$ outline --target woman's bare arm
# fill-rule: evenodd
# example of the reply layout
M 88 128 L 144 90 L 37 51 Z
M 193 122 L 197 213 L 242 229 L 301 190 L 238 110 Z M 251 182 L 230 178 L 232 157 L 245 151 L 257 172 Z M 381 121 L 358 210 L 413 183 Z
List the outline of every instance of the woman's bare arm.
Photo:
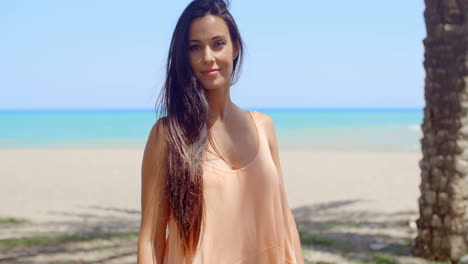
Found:
M 141 174 L 141 222 L 138 243 L 137 264 L 162 264 L 163 262 L 166 245 L 166 230 L 169 213 L 168 199 L 164 192 L 164 188 L 167 175 L 167 151 L 162 119 L 159 119 L 152 128 L 145 147 L 142 163 Z

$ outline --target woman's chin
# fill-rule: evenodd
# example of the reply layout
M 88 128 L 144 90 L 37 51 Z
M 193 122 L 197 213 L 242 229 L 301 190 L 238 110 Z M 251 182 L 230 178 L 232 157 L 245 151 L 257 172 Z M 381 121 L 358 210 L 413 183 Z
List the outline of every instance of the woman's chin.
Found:
M 207 90 L 215 90 L 220 89 L 220 86 L 215 84 L 206 84 L 208 85 L 203 85 L 204 89 Z
M 211 91 L 212 90 L 216 90 L 220 88 L 216 86 L 204 86 L 204 89 L 207 90 Z

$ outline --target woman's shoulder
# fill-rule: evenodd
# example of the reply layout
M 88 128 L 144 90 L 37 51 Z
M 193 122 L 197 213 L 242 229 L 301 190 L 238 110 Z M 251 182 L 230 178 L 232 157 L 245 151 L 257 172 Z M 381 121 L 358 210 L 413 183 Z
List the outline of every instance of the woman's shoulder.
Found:
M 155 123 L 153 125 L 151 129 L 148 141 L 148 145 L 153 148 L 155 148 L 155 147 L 160 150 L 164 149 L 166 144 L 166 131 L 165 127 L 167 126 L 166 121 L 167 123 L 167 119 L 165 116 L 157 119 Z
M 257 117 L 259 124 L 269 140 L 270 143 L 275 141 L 276 140 L 276 136 L 275 131 L 274 122 L 270 115 L 267 114 L 259 111 L 253 110 Z
M 270 115 L 258 111 L 254 111 L 260 126 L 263 131 L 268 142 L 269 147 L 271 152 L 271 154 L 276 165 L 279 166 L 278 147 L 278 143 L 277 139 L 273 120 Z
M 270 115 L 267 114 L 259 111 L 253 110 L 252 110 L 256 115 L 260 123 L 265 130 L 268 131 L 272 129 L 274 129 L 274 124 L 273 120 Z
M 154 172 L 153 170 L 157 167 L 158 168 L 165 169 L 167 157 L 167 145 L 165 133 L 163 129 L 163 123 L 164 119 L 158 119 L 154 124 L 151 129 L 144 149 L 142 165 L 142 172 L 145 177 L 149 177 L 151 178 Z
M 159 117 L 153 125 L 151 129 L 151 135 L 158 136 L 160 136 L 164 134 L 165 128 L 167 125 L 167 120 L 166 116 L 161 116 L 163 117 Z

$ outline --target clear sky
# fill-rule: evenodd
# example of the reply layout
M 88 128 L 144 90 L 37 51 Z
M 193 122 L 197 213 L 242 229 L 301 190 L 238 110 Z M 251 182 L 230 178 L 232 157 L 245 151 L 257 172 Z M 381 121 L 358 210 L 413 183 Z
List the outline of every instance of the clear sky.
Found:
M 238 25 L 247 49 L 241 80 L 232 88 L 232 100 L 241 107 L 270 108 L 280 107 L 321 108 L 422 108 L 424 104 L 423 40 L 425 33 L 423 0 L 397 0 L 323 1 L 299 0 L 284 1 L 260 0 L 231 0 L 231 11 Z M 0 109 L 152 109 L 163 82 L 165 64 L 171 36 L 178 18 L 190 0 L 167 1 L 79 0 L 71 1 L 53 0 L 3 0 L 0 4 Z

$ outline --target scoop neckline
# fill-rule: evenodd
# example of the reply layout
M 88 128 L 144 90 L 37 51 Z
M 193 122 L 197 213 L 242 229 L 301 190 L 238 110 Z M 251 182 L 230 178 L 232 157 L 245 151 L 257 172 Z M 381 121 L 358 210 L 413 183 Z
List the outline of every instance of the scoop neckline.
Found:
M 256 130 L 257 140 L 257 144 L 256 153 L 253 159 L 250 161 L 244 166 L 240 168 L 236 169 L 231 169 L 217 166 L 205 161 L 205 164 L 215 169 L 220 170 L 227 172 L 231 172 L 235 173 L 241 171 L 243 171 L 247 169 L 255 162 L 259 155 L 260 145 L 260 135 L 258 125 L 254 116 L 253 111 L 248 111 L 251 118 L 254 124 Z

